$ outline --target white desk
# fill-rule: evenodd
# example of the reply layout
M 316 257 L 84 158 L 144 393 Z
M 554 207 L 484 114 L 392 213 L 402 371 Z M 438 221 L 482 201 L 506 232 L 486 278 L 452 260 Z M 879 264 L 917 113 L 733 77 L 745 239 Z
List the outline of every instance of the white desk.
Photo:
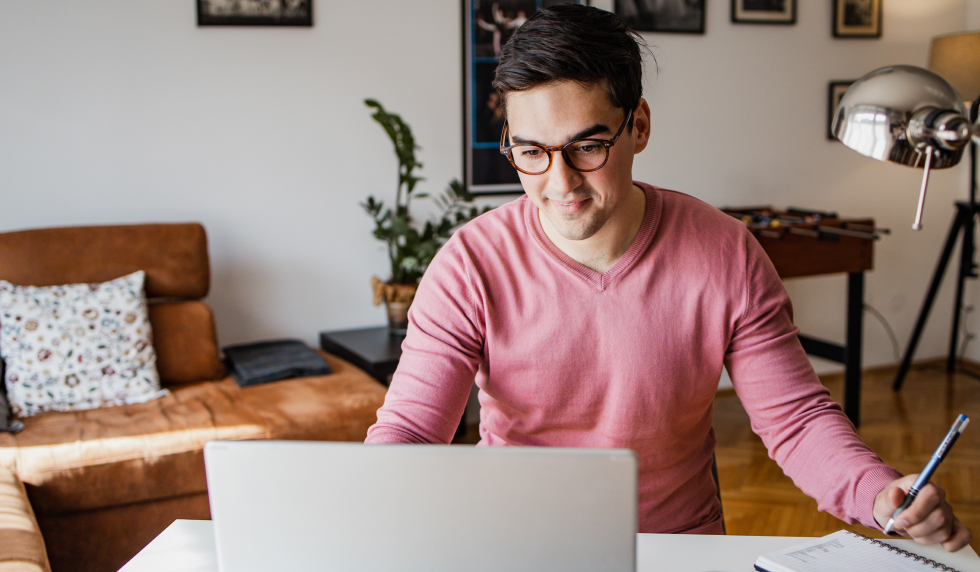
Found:
M 639 534 L 637 538 L 637 572 L 667 572 L 671 571 L 698 572 L 751 572 L 757 556 L 806 540 L 798 537 L 769 537 Z M 211 521 L 177 520 L 123 567 L 119 572 L 218 572 Z M 948 554 L 939 546 L 918 546 L 906 540 L 887 540 L 890 544 L 914 546 L 916 552 L 949 565 L 962 572 L 980 572 L 980 558 L 970 546 L 954 554 Z

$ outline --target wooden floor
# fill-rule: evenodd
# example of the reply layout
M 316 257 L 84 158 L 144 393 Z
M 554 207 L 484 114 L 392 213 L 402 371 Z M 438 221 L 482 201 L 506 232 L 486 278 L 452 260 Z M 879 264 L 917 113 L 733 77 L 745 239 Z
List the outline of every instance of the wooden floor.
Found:
M 960 520 L 974 532 L 973 548 L 980 553 L 980 379 L 964 374 L 946 374 L 942 362 L 916 364 L 909 373 L 900 392 L 892 392 L 895 367 L 865 371 L 863 378 L 860 435 L 885 462 L 906 473 L 920 472 L 956 417 L 962 412 L 971 418 L 971 423 L 932 480 L 943 487 Z M 816 502 L 802 493 L 769 457 L 761 441 L 751 430 L 748 417 L 732 390 L 719 392 L 715 406 L 715 426 L 718 436 L 717 457 L 726 525 L 729 534 L 775 536 L 820 536 L 844 528 L 880 538 L 882 534 L 859 525 L 848 525 L 825 513 L 817 511 Z M 828 375 L 821 378 L 835 399 L 842 399 L 842 375 Z M 478 438 L 477 426 L 471 426 L 464 437 L 456 442 L 475 443 Z M 980 372 L 980 365 L 967 364 L 973 371 Z
M 857 432 L 885 462 L 907 474 L 921 471 L 959 413 L 969 415 L 972 426 L 965 431 L 933 478 L 933 482 L 944 488 L 957 516 L 974 533 L 973 548 L 980 553 L 980 381 L 970 375 L 945 373 L 944 362 L 917 364 L 907 376 L 899 393 L 892 390 L 896 367 L 865 371 L 862 382 L 861 424 Z M 859 525 L 848 525 L 825 513 L 817 511 L 816 502 L 800 492 L 771 459 L 761 441 L 751 430 L 748 417 L 732 390 L 719 393 L 715 409 L 715 426 L 719 441 L 716 452 L 726 525 L 729 534 L 748 535 L 819 536 L 844 528 L 880 538 L 882 534 Z M 842 399 L 842 374 L 821 377 L 836 401 Z M 980 365 L 966 364 L 970 369 L 980 372 Z

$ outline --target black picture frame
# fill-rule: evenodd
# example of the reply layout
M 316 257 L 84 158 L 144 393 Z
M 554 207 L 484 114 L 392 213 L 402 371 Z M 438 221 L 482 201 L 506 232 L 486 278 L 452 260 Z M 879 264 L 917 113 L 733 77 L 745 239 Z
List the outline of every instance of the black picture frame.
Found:
M 628 22 L 633 29 L 640 32 L 700 34 L 705 34 L 705 0 L 662 0 L 654 7 L 650 7 L 650 3 L 634 0 L 614 0 L 614 12 Z
M 827 122 L 826 127 L 828 140 L 837 141 L 832 129 L 834 117 L 840 101 L 844 94 L 856 80 L 836 80 L 829 82 L 828 88 L 828 99 Z
M 244 2 L 233 0 L 197 0 L 197 26 L 278 26 L 313 27 L 313 0 L 271 0 Z
M 833 36 L 839 38 L 880 38 L 882 33 L 882 9 L 881 0 L 834 0 L 833 21 Z
M 503 114 L 496 92 L 492 89 L 491 84 L 498 61 L 500 48 L 524 20 L 543 8 L 559 4 L 574 3 L 583 4 L 583 0 L 462 0 L 463 32 L 463 142 L 464 156 L 463 160 L 464 186 L 474 195 L 501 195 L 520 194 L 524 192 L 517 172 L 499 151 L 500 138 L 503 127 Z
M 796 0 L 731 0 L 731 19 L 733 23 L 791 25 L 796 24 L 797 4 Z

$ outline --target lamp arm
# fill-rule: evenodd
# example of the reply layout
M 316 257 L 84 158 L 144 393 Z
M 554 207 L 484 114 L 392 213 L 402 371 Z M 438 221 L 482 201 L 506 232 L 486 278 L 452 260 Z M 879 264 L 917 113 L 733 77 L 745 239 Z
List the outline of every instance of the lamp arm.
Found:
M 923 213 L 926 194 L 932 162 L 932 159 L 934 150 L 932 146 L 928 146 L 925 151 L 926 159 L 916 214 L 912 228 L 917 231 L 921 230 L 922 226 L 921 222 Z
M 961 113 L 955 110 L 930 107 L 926 107 L 913 114 L 907 127 L 907 135 L 910 143 L 914 145 L 920 157 L 925 156 L 924 170 L 916 213 L 912 228 L 917 231 L 922 229 L 922 219 L 927 188 L 935 154 L 941 149 L 956 151 L 961 149 L 970 143 L 971 137 L 977 137 L 975 126 Z

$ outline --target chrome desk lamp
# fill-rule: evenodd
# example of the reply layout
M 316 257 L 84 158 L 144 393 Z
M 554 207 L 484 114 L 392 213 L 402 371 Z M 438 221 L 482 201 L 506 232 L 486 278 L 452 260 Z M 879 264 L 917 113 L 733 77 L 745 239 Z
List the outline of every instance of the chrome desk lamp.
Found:
M 980 125 L 971 122 L 964 101 L 951 84 L 934 72 L 913 66 L 897 65 L 878 69 L 857 80 L 842 97 L 833 119 L 832 130 L 835 136 L 848 147 L 870 158 L 925 169 L 913 229 L 920 229 L 925 196 L 931 169 L 949 168 L 959 163 L 972 137 L 980 139 Z
M 832 132 L 846 146 L 868 157 L 924 169 L 913 229 L 920 230 L 930 171 L 957 165 L 969 145 L 971 153 L 970 202 L 956 202 L 957 212 L 910 341 L 893 385 L 896 391 L 900 389 L 940 284 L 958 235 L 964 235 L 947 370 L 953 372 L 964 279 L 977 277 L 977 266 L 974 261 L 976 216 L 980 213 L 976 201 L 976 148 L 980 138 L 980 123 L 977 116 L 980 98 L 980 32 L 934 37 L 930 58 L 931 71 L 919 67 L 900 65 L 884 67 L 867 74 L 852 85 L 841 99 L 832 122 Z M 970 110 L 964 102 L 965 97 L 976 98 Z M 942 77 L 954 79 L 956 87 Z

